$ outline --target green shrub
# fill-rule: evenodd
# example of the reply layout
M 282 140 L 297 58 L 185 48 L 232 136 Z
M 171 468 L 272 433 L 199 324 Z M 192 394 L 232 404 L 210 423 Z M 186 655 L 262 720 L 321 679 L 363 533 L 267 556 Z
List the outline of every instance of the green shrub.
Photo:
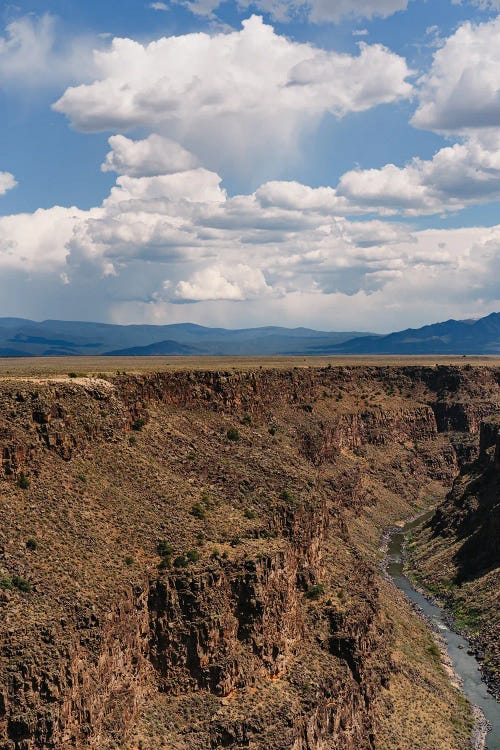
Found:
M 167 569 L 171 568 L 171 556 L 173 552 L 172 546 L 164 540 L 160 540 L 157 546 L 157 553 L 162 557 L 162 561 L 160 563 L 158 567 L 160 570 Z
M 251 425 L 252 423 L 252 416 L 250 415 L 251 414 L 245 413 L 241 420 L 241 423 L 245 425 Z
M 201 521 L 206 517 L 207 513 L 205 509 L 201 503 L 195 503 L 191 509 L 191 515 L 197 518 Z
M 188 562 L 189 562 L 185 555 L 179 555 L 174 559 L 173 564 L 175 568 L 185 568 L 188 566 Z
M 24 593 L 29 593 L 32 589 L 30 582 L 23 578 L 16 575 L 12 577 L 12 583 L 15 588 Z
M 294 497 L 292 493 L 286 489 L 281 490 L 281 491 L 279 496 L 281 500 L 288 502 L 294 502 Z
M 455 623 L 458 628 L 471 631 L 475 631 L 478 627 L 480 616 L 480 611 L 477 609 L 472 607 L 468 607 L 465 603 L 459 600 L 460 601 L 455 602 L 452 609 Z
M 201 500 L 206 509 L 211 509 L 215 504 L 215 502 L 212 497 L 208 492 L 204 492 L 202 495 Z
M 157 551 L 160 556 L 164 557 L 172 555 L 173 551 L 173 549 L 171 545 L 165 540 L 161 540 L 158 544 L 157 547 Z
M 432 656 L 434 660 L 439 661 L 441 660 L 441 655 L 440 650 L 436 643 L 432 642 L 428 647 L 427 649 L 428 653 Z
M 24 490 L 29 488 L 30 484 L 30 480 L 26 477 L 24 473 L 21 473 L 21 474 L 17 482 L 19 487 Z
M 133 435 L 132 434 L 129 438 L 129 444 L 131 445 L 135 445 L 137 442 L 137 438 Z
M 264 529 L 259 532 L 259 537 L 265 539 L 271 539 L 276 538 L 278 537 L 278 533 L 276 530 Z
M 136 418 L 132 424 L 132 429 L 135 431 L 142 431 L 146 423 L 145 419 L 141 417 L 137 418 Z
M 35 551 L 38 547 L 38 543 L 36 539 L 31 538 L 27 540 L 26 545 L 27 549 L 31 551 Z
M 251 509 L 247 508 L 246 510 L 245 508 L 244 514 L 245 518 L 253 520 L 252 519 L 258 518 L 257 517 L 257 513 Z
M 320 598 L 324 593 L 325 589 L 323 584 L 319 583 L 314 585 L 309 586 L 308 590 L 307 590 L 305 595 L 308 599 L 312 600 L 316 600 Z
M 197 550 L 189 550 L 186 554 L 186 556 L 189 562 L 196 563 L 199 561 L 201 556 L 199 551 Z
M 124 560 L 124 561 L 127 566 L 131 566 L 133 563 L 134 562 L 133 557 L 130 556 L 126 556 Z
M 9 577 L 3 576 L 1 577 L 0 578 L 0 589 L 4 590 L 8 590 L 13 588 L 13 584 L 11 579 Z
M 69 372 L 68 375 L 68 377 L 73 379 L 78 377 L 78 373 L 74 372 Z
M 227 430 L 227 431 L 226 435 L 228 440 L 232 441 L 234 442 L 239 440 L 240 438 L 239 432 L 236 428 L 232 427 Z
M 271 436 L 273 436 L 276 434 L 277 430 L 278 429 L 274 426 L 270 426 L 272 427 L 269 427 L 268 431 Z

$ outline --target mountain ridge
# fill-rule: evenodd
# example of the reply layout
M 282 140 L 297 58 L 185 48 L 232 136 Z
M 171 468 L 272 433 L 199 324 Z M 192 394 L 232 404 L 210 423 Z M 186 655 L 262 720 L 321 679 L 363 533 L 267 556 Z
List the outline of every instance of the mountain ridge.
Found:
M 465 320 L 459 321 L 452 319 L 414 329 L 409 328 L 399 332 L 395 332 L 379 338 L 363 337 L 326 349 L 317 353 L 347 354 L 500 354 L 500 313 L 492 313 L 477 320 Z
M 0 318 L 0 356 L 37 356 L 72 356 L 86 354 L 114 356 L 157 355 L 232 355 L 287 354 L 291 349 L 306 353 L 314 346 L 339 344 L 366 333 L 317 331 L 301 327 L 292 329 L 276 326 L 242 329 L 211 328 L 191 323 L 178 323 L 167 325 L 122 325 L 76 321 L 47 320 L 39 322 L 24 319 Z
M 368 355 L 374 354 L 389 355 L 500 355 L 500 311 L 479 319 L 449 320 L 394 332 L 386 335 L 352 331 L 345 332 L 323 331 L 302 327 L 290 328 L 275 326 L 232 329 L 212 328 L 192 323 L 179 323 L 163 325 L 139 324 L 124 325 L 78 321 L 47 320 L 38 322 L 22 318 L 0 318 L 0 357 L 73 356 L 88 354 L 99 356 L 231 356 Z

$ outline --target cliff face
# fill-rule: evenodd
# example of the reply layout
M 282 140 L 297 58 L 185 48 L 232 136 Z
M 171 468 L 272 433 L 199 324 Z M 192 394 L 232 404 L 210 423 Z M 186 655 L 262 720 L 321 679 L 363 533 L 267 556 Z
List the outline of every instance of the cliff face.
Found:
M 403 729 L 388 746 L 383 726 L 399 727 L 393 701 L 412 700 L 393 692 L 410 666 L 395 659 L 396 627 L 369 548 L 380 527 L 413 512 L 427 482 L 450 482 L 465 458 L 458 446 L 499 403 L 499 374 L 495 369 L 401 368 L 394 367 L 242 372 L 175 372 L 62 382 L 4 381 L 0 389 L 0 449 L 2 457 L 0 551 L 0 749 L 13 750 L 76 748 L 163 748 L 187 750 L 247 747 L 262 750 L 370 750 L 381 747 L 460 748 L 466 740 L 455 717 L 440 737 Z M 442 694 L 448 708 L 457 698 L 438 672 L 422 675 L 418 690 Z
M 423 576 L 424 582 L 444 598 L 454 615 L 459 626 L 472 636 L 492 690 L 498 695 L 500 687 L 500 626 L 497 601 L 500 578 L 500 420 L 497 414 L 481 423 L 478 443 L 479 453 L 477 460 L 463 469 L 443 504 L 438 507 L 434 516 L 421 533 L 414 562 L 417 574 Z
M 482 423 L 480 433 L 480 452 L 478 461 L 458 478 L 444 505 L 439 507 L 431 522 L 432 532 L 437 536 L 452 534 L 461 540 L 461 547 L 456 551 L 454 559 L 457 567 L 456 580 L 460 582 L 474 576 L 484 574 L 487 570 L 500 566 L 500 419 L 496 418 Z

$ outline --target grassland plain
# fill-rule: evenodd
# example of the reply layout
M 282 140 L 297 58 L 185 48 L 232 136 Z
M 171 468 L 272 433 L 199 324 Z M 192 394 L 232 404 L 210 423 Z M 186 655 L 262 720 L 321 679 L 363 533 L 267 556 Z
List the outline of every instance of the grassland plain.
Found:
M 500 367 L 500 357 L 490 356 L 417 356 L 409 357 L 395 356 L 366 355 L 362 356 L 327 356 L 309 357 L 305 356 L 285 357 L 281 356 L 269 357 L 193 357 L 189 356 L 121 357 L 40 357 L 0 358 L 0 377 L 12 377 L 65 376 L 69 373 L 83 375 L 115 374 L 117 371 L 129 373 L 160 372 L 168 370 L 210 370 L 221 371 L 267 369 L 320 368 L 330 366 L 340 367 L 391 366 L 442 366 L 451 365 L 462 366 L 469 364 L 475 367 Z
M 42 362 L 2 362 L 0 434 L 2 453 L 0 548 L 1 607 L 0 746 L 4 750 L 87 748 L 310 750 L 466 750 L 472 721 L 469 707 L 449 681 L 431 637 L 397 591 L 379 575 L 377 552 L 382 529 L 443 497 L 462 463 L 477 451 L 479 423 L 498 409 L 500 370 L 494 362 L 423 361 L 387 364 L 322 362 L 202 361 L 188 367 L 185 360 L 113 363 L 113 375 L 104 376 L 110 359 Z

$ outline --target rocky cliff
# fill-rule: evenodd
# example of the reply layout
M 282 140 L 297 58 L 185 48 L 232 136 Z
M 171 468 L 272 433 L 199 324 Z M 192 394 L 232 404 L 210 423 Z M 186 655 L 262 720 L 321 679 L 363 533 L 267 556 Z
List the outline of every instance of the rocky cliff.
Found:
M 180 371 L 71 380 L 4 380 L 0 386 L 0 450 L 2 456 L 0 550 L 0 749 L 5 750 L 89 748 L 309 750 L 372 750 L 376 748 L 461 748 L 467 745 L 467 712 L 437 664 L 429 660 L 425 636 L 417 624 L 402 623 L 376 565 L 376 541 L 383 526 L 426 505 L 425 487 L 450 483 L 461 465 L 474 458 L 474 448 L 463 449 L 483 418 L 498 408 L 500 372 L 493 368 L 330 367 L 246 372 Z M 417 694 L 422 703 L 439 693 L 441 726 L 437 734 L 402 720 Z M 402 640 L 405 628 L 414 628 L 414 651 L 406 651 Z
M 446 499 L 420 534 L 413 561 L 415 572 L 427 586 L 445 600 L 459 627 L 472 637 L 493 693 L 500 694 L 500 622 L 498 614 L 498 593 L 500 586 L 500 420 L 498 414 L 481 422 L 478 442 L 479 452 L 477 460 L 463 468 Z

